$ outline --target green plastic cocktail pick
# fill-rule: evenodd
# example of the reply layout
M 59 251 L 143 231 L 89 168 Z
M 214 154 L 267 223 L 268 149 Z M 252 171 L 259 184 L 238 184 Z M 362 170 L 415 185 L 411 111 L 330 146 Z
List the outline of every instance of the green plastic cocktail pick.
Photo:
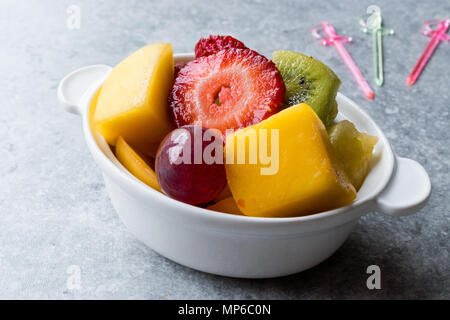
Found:
M 379 7 L 374 5 L 370 5 L 366 11 L 369 16 L 365 22 L 362 18 L 360 21 L 362 28 L 363 33 L 372 34 L 373 40 L 373 54 L 374 58 L 375 78 L 375 82 L 377 86 L 382 86 L 384 82 L 383 59 L 382 37 L 385 35 L 394 35 L 394 29 L 387 29 L 382 26 L 382 22 L 381 11 Z

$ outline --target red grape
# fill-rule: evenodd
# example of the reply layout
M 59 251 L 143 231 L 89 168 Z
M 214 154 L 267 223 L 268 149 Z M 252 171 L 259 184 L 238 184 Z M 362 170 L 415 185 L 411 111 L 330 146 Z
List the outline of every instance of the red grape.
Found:
M 167 135 L 161 143 L 156 156 L 156 172 L 159 184 L 163 192 L 174 199 L 190 204 L 199 205 L 207 203 L 213 200 L 224 188 L 226 184 L 226 179 L 225 168 L 223 162 L 223 141 L 221 131 L 191 125 L 176 129 Z

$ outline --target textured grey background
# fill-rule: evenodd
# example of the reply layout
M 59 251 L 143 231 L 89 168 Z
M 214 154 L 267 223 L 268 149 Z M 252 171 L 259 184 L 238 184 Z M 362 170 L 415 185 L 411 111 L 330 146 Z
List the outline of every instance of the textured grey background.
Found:
M 338 33 L 354 36 L 354 43 L 346 46 L 373 86 L 371 37 L 360 33 L 357 19 L 373 1 L 308 2 L 304 1 L 194 1 L 56 1 L 2 0 L 0 4 L 0 263 L 0 298 L 120 298 L 168 299 L 187 298 L 263 298 L 286 299 L 337 298 L 393 299 L 402 298 L 450 298 L 449 213 L 449 170 L 450 44 L 441 44 L 416 85 L 410 88 L 405 85 L 406 77 L 428 41 L 419 31 L 424 20 L 450 15 L 450 1 L 377 1 L 383 12 L 385 26 L 394 28 L 398 35 L 385 39 L 385 87 L 375 89 L 376 98 L 373 102 L 366 100 L 333 49 L 320 46 L 310 35 L 310 28 L 325 18 L 336 26 Z M 117 217 L 107 196 L 100 172 L 90 156 L 83 140 L 80 119 L 61 110 L 56 100 L 56 88 L 59 80 L 72 69 L 95 63 L 115 64 L 128 54 L 147 43 L 164 41 L 173 43 L 176 52 L 192 52 L 196 40 L 211 33 L 232 34 L 251 47 L 268 55 L 275 49 L 291 49 L 311 54 L 329 64 L 343 81 L 341 92 L 361 104 L 387 134 L 397 154 L 415 159 L 422 163 L 432 177 L 433 191 L 429 204 L 416 215 L 402 218 L 393 218 L 375 213 L 366 216 L 341 249 L 327 261 L 311 270 L 286 278 L 263 280 L 240 280 L 213 276 L 188 269 L 163 258 L 134 239 Z M 367 291 L 365 269 L 373 263 L 382 268 L 382 290 Z M 81 5 L 81 30 L 66 29 L 66 9 L 71 4 Z M 81 266 L 81 290 L 67 290 L 67 267 L 74 264 Z

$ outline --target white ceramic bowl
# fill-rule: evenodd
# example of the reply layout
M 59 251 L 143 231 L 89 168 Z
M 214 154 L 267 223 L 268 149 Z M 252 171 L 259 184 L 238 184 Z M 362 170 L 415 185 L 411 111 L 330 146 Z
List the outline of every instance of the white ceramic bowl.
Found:
M 188 205 L 172 199 L 150 188 L 133 176 L 119 163 L 103 138 L 89 126 L 89 106 L 93 95 L 112 69 L 108 66 L 96 65 L 76 70 L 62 80 L 58 89 L 58 99 L 68 111 L 80 114 L 82 118 L 85 140 L 93 157 L 103 172 L 106 187 L 112 202 L 121 219 L 133 234 L 152 249 L 164 256 L 183 265 L 206 272 L 226 276 L 248 278 L 263 278 L 283 276 L 299 272 L 315 266 L 329 257 L 342 245 L 362 215 L 372 211 L 376 211 L 395 216 L 410 214 L 418 210 L 428 200 L 431 190 L 429 177 L 421 165 L 412 160 L 395 156 L 384 134 L 369 116 L 360 107 L 344 96 L 338 93 L 339 119 L 350 119 L 361 130 L 380 138 L 375 150 L 376 160 L 355 201 L 349 206 L 313 215 L 293 218 L 259 218 L 233 215 L 216 212 Z M 175 55 L 175 63 L 188 61 L 194 57 L 190 54 Z

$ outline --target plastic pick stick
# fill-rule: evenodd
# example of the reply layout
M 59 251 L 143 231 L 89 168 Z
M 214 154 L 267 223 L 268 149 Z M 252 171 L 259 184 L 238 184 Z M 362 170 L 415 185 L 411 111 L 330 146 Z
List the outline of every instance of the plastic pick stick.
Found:
M 353 60 L 348 52 L 345 48 L 343 44 L 351 41 L 351 37 L 344 37 L 336 34 L 335 30 L 329 23 L 325 21 L 320 24 L 322 25 L 312 28 L 312 35 L 319 39 L 322 45 L 334 45 L 341 57 L 365 95 L 369 99 L 374 99 L 374 93 Z M 319 30 L 322 30 L 326 36 L 324 37 L 320 35 Z
M 369 6 L 366 13 L 371 14 L 366 21 L 361 20 L 360 22 L 362 26 L 362 31 L 369 34 L 372 34 L 373 42 L 373 47 L 374 51 L 373 54 L 374 58 L 375 78 L 375 82 L 377 86 L 382 86 L 384 82 L 383 58 L 382 37 L 385 35 L 394 35 L 394 29 L 389 29 L 383 28 L 382 23 L 381 10 L 376 6 Z
M 450 41 L 450 37 L 446 33 L 449 28 L 450 24 L 450 18 L 447 18 L 441 21 L 437 20 L 430 20 L 424 23 L 424 27 L 422 30 L 422 34 L 432 38 L 431 39 L 425 48 L 422 54 L 416 63 L 411 72 L 407 78 L 406 83 L 409 86 L 413 85 L 416 81 L 420 75 L 425 66 L 435 50 L 441 41 Z M 431 28 L 434 25 L 436 25 L 436 29 Z

